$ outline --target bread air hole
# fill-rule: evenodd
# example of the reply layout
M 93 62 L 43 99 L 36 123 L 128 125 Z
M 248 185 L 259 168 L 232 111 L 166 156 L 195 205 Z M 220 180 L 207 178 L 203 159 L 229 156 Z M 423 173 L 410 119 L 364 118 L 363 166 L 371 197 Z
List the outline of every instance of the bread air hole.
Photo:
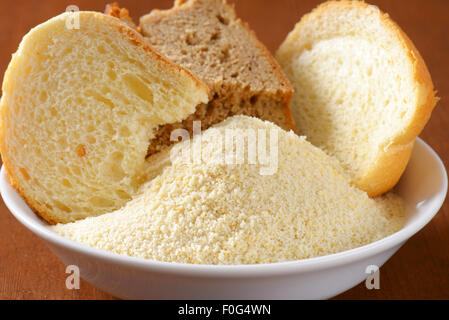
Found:
M 112 70 L 108 70 L 106 73 L 106 74 L 111 80 L 115 80 L 117 78 L 117 74 Z
M 19 169 L 23 177 L 27 180 L 31 179 L 30 178 L 30 177 L 26 169 L 25 168 L 21 168 Z
M 66 187 L 69 188 L 73 187 L 72 186 L 72 185 L 68 179 L 65 178 L 61 180 L 61 184 Z
M 57 116 L 57 112 L 55 108 L 54 107 L 50 107 L 49 110 L 52 117 L 53 117 Z
M 253 95 L 252 97 L 251 95 L 250 102 L 253 106 L 258 100 L 258 95 Z
M 71 208 L 69 208 L 69 207 L 65 205 L 61 202 L 57 200 L 54 200 L 54 203 L 56 207 L 60 210 L 68 213 L 72 212 Z
M 218 20 L 221 24 L 228 25 L 229 23 L 229 19 L 226 18 L 219 14 L 216 16 Z
M 101 54 L 105 54 L 107 53 L 106 49 L 102 46 L 100 46 L 102 45 L 98 46 L 98 49 L 97 47 L 99 53 Z
M 112 109 L 115 107 L 114 103 L 110 100 L 97 92 L 92 90 L 87 90 L 86 92 L 86 96 L 92 97 L 98 101 L 103 103 L 107 105 Z
M 82 175 L 81 174 L 81 168 L 77 166 L 73 166 L 71 169 L 73 173 L 74 174 L 78 176 Z
M 39 96 L 39 100 L 41 103 L 45 103 L 47 101 L 47 97 L 48 97 L 46 92 L 44 91 L 42 91 Z
M 123 137 L 127 137 L 131 136 L 131 132 L 128 127 L 124 126 L 123 126 L 119 128 L 119 135 Z
M 62 56 L 63 55 L 67 55 L 71 53 L 73 52 L 71 51 L 73 51 L 71 47 L 67 47 L 63 52 Z
M 86 154 L 86 150 L 84 145 L 83 144 L 79 144 L 76 148 L 76 154 L 80 157 L 84 157 Z
M 118 190 L 115 192 L 117 196 L 121 199 L 126 200 L 130 199 L 131 197 L 128 193 L 122 190 Z
M 216 32 L 212 34 L 211 39 L 212 41 L 216 41 L 216 40 L 220 39 L 220 33 L 218 32 Z
M 185 40 L 186 44 L 190 46 L 195 45 L 199 43 L 199 40 L 197 38 L 196 33 L 188 33 Z
M 49 76 L 49 74 L 47 73 L 43 73 L 45 74 L 42 74 L 41 78 L 41 82 L 46 82 L 48 80 Z
M 125 74 L 122 78 L 125 83 L 132 92 L 142 99 L 148 102 L 152 105 L 153 103 L 153 94 L 149 89 L 145 83 L 137 77 L 131 74 Z
M 220 62 L 223 63 L 227 60 L 228 60 L 228 59 L 230 55 L 229 48 L 226 48 L 221 50 Z
M 94 136 L 90 135 L 89 135 L 85 137 L 87 138 L 86 139 L 88 143 L 93 144 L 96 142 L 96 138 Z
M 110 49 L 111 47 L 112 53 L 116 56 L 121 56 L 122 54 L 122 53 L 118 48 L 118 47 L 112 44 L 110 44 Z
M 96 207 L 100 207 L 105 208 L 112 207 L 114 204 L 114 202 L 108 199 L 101 197 L 93 197 L 89 199 L 89 203 L 93 206 Z

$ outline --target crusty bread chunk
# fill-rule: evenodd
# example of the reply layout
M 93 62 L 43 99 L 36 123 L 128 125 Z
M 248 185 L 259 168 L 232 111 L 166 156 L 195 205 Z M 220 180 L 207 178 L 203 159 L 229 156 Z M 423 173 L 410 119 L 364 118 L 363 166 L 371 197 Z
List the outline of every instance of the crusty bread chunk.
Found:
M 68 224 L 52 226 L 51 230 L 71 239 L 90 246 L 120 254 L 163 261 L 202 264 L 247 264 L 280 262 L 315 257 L 355 248 L 380 239 L 397 231 L 402 227 L 404 220 L 403 204 L 400 198 L 392 194 L 373 199 L 350 183 L 350 179 L 338 161 L 292 132 L 286 132 L 270 122 L 244 116 L 234 116 L 206 130 L 201 137 L 195 136 L 190 147 L 202 151 L 201 162 L 186 162 L 184 156 L 173 157 L 172 153 L 165 150 L 153 156 L 171 158 L 160 175 L 146 184 L 143 193 L 137 196 L 124 207 L 114 212 Z M 251 164 L 246 156 L 244 163 L 231 165 L 223 162 L 223 146 L 228 130 L 254 130 L 268 136 L 278 134 L 278 169 L 271 175 L 261 175 L 260 170 L 266 165 L 259 162 Z M 185 141 L 175 147 L 184 147 Z
M 139 32 L 141 32 L 140 28 L 135 24 L 129 13 L 128 9 L 124 8 L 120 8 L 117 2 L 113 2 L 115 3 L 108 4 L 106 5 L 104 13 L 107 15 L 115 17 L 121 20 L 127 24 L 129 26 Z
M 137 193 L 145 178 L 147 148 L 156 128 L 162 124 L 180 121 L 195 111 L 195 106 L 208 100 L 208 88 L 187 71 L 167 61 L 149 48 L 141 35 L 116 18 L 93 12 L 79 12 L 79 29 L 68 28 L 74 13 L 66 13 L 53 18 L 31 30 L 23 39 L 6 72 L 3 83 L 3 94 L 0 104 L 0 147 L 2 158 L 12 184 L 34 210 L 49 223 L 67 222 L 104 213 L 120 208 Z
M 209 86 L 211 90 L 209 103 L 198 106 L 196 112 L 183 122 L 161 127 L 157 134 L 157 140 L 151 144 L 149 154 L 159 151 L 160 147 L 169 143 L 170 132 L 175 128 L 181 127 L 191 130 L 193 120 L 201 120 L 203 129 L 232 115 L 241 114 L 255 116 L 275 123 L 287 130 L 294 129 L 289 103 L 292 92 L 290 85 L 273 57 L 246 24 L 237 17 L 234 9 L 223 0 L 190 0 L 186 1 L 176 1 L 174 8 L 167 10 L 154 10 L 149 14 L 140 18 L 140 29 L 150 45 L 170 60 L 190 70 Z
M 338 158 L 352 177 L 354 183 L 371 196 L 377 196 L 387 191 L 397 183 L 407 164 L 416 138 L 428 120 L 437 100 L 431 78 L 422 57 L 404 32 L 385 14 L 376 7 L 359 1 L 331 1 L 321 5 L 309 14 L 303 17 L 279 48 L 276 57 L 293 86 L 292 111 L 299 134 L 306 135 L 308 140 Z

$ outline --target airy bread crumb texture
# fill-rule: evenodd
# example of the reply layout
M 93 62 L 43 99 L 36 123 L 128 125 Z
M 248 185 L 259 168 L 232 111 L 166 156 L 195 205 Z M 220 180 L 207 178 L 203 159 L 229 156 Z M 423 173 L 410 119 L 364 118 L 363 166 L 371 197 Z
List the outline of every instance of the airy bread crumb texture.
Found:
M 373 196 L 379 195 L 393 187 L 397 182 L 406 166 L 416 137 L 425 125 L 436 102 L 432 81 L 423 60 L 411 42 L 398 26 L 375 6 L 358 1 L 331 1 L 323 4 L 309 14 L 304 16 L 280 47 L 276 57 L 293 86 L 292 111 L 299 134 L 305 135 L 315 145 L 322 148 L 340 160 L 343 166 L 351 175 L 355 184 Z
M 55 17 L 31 30 L 23 39 L 9 66 L 4 78 L 1 105 L 1 153 L 12 183 L 33 209 L 50 223 L 71 221 L 112 211 L 121 207 L 137 193 L 140 186 L 146 179 L 143 173 L 148 165 L 145 159 L 149 142 L 154 136 L 154 132 L 159 125 L 179 121 L 195 111 L 195 106 L 208 100 L 208 88 L 185 70 L 168 62 L 150 49 L 141 36 L 118 19 L 94 12 L 79 12 L 79 29 L 71 29 L 66 26 L 66 20 L 70 18 L 68 13 Z
M 90 246 L 124 255 L 170 262 L 201 264 L 252 264 L 288 261 L 326 255 L 362 246 L 394 233 L 402 227 L 404 220 L 402 199 L 391 193 L 376 199 L 369 198 L 366 193 L 351 185 L 350 181 L 339 162 L 294 133 L 285 131 L 271 123 L 244 116 L 235 116 L 203 132 L 201 140 L 196 136 L 191 147 L 197 148 L 200 143 L 203 161 L 196 163 L 186 163 L 182 157 L 173 157 L 173 163 L 169 159 L 170 149 L 157 154 L 158 159 L 150 159 L 160 174 L 145 185 L 143 192 L 124 207 L 114 212 L 64 225 L 60 224 L 49 228 L 61 235 Z M 223 148 L 217 139 L 223 139 L 227 129 L 249 129 L 263 129 L 265 133 L 275 129 L 278 134 L 278 169 L 274 175 L 261 175 L 259 170 L 262 165 L 248 163 L 229 165 L 222 163 Z M 175 147 L 182 147 L 185 141 Z
M 169 143 L 170 132 L 176 128 L 185 128 L 192 132 L 192 121 L 201 119 L 203 130 L 229 116 L 240 114 L 248 115 L 271 121 L 287 130 L 295 130 L 294 124 L 289 105 L 292 92 L 291 86 L 273 57 L 247 25 L 238 18 L 234 9 L 223 0 L 189 0 L 187 1 L 176 1 L 175 6 L 168 10 L 154 10 L 149 14 L 140 18 L 140 27 L 145 38 L 152 47 L 173 62 L 190 70 L 211 88 L 210 102 L 198 106 L 196 112 L 183 122 L 160 127 L 150 146 L 149 154 L 153 154 Z

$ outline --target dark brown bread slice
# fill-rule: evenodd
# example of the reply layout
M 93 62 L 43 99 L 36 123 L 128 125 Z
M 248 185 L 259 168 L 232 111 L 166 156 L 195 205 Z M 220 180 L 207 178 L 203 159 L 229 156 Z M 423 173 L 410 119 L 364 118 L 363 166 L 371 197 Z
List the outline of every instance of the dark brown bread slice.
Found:
M 295 129 L 289 105 L 292 92 L 291 86 L 273 57 L 246 24 L 237 17 L 234 9 L 223 0 L 193 0 L 181 1 L 177 0 L 172 10 L 155 10 L 140 18 L 140 28 L 148 43 L 156 50 L 173 62 L 190 70 L 211 89 L 210 103 L 197 106 L 197 111 L 181 123 L 161 126 L 157 132 L 155 140 L 150 144 L 149 154 L 153 154 L 170 143 L 170 132 L 177 127 L 191 130 L 193 120 L 201 120 L 202 129 L 206 129 L 213 124 L 219 122 L 232 115 L 241 114 L 252 116 L 271 121 L 288 130 Z

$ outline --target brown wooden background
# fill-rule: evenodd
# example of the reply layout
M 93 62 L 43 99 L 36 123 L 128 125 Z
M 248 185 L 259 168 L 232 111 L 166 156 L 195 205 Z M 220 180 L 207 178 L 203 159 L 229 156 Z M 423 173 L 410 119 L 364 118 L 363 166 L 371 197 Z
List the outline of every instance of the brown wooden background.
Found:
M 0 299 L 110 299 L 114 298 L 82 280 L 80 290 L 70 291 L 65 288 L 65 266 L 53 255 L 42 241 L 18 223 L 8 211 L 0 200 Z M 404 245 L 396 255 L 381 268 L 381 290 L 367 290 L 362 284 L 337 297 L 343 299 L 449 299 L 449 207 L 447 203 L 431 223 Z M 431 145 L 441 157 L 447 166 L 449 162 L 449 56 L 449 0 L 371 0 L 370 2 L 377 5 L 392 16 L 410 37 L 420 51 L 430 70 L 441 100 L 421 137 Z M 0 75 L 3 75 L 12 54 L 16 50 L 23 35 L 32 27 L 64 11 L 68 5 L 75 4 L 82 10 L 91 10 L 102 11 L 106 3 L 104 0 L 43 0 L 39 1 L 9 0 L 0 0 Z M 237 13 L 244 19 L 248 21 L 259 37 L 273 53 L 301 16 L 316 6 L 320 0 L 236 0 Z M 173 0 L 122 0 L 121 5 L 130 9 L 131 14 L 135 19 L 155 8 L 170 8 Z

